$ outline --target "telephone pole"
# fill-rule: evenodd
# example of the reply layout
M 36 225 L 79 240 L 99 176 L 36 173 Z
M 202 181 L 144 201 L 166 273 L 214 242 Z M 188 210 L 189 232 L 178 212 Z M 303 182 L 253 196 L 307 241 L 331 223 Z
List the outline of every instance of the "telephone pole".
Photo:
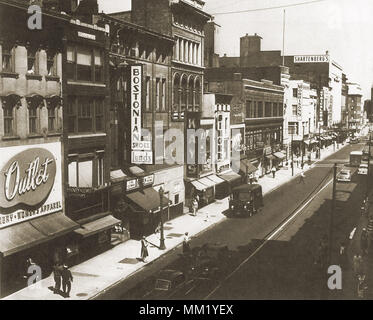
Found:
M 368 159 L 368 168 L 367 173 L 366 190 L 366 194 L 365 198 L 367 199 L 369 194 L 369 186 L 370 170 L 370 166 L 371 150 L 371 133 L 369 129 L 369 140 L 368 145 L 369 143 Z

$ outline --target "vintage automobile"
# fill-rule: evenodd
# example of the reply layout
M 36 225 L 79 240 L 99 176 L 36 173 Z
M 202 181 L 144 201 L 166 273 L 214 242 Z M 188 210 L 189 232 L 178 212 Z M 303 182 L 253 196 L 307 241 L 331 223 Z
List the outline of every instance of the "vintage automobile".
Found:
M 358 175 L 367 175 L 368 173 L 368 165 L 367 163 L 364 163 L 360 164 L 360 165 L 358 169 Z
M 232 189 L 232 193 L 230 197 L 229 204 L 229 210 L 230 214 L 240 216 L 248 215 L 251 216 L 259 211 L 263 206 L 263 202 L 262 187 L 258 184 L 243 184 Z
M 347 169 L 343 169 L 337 174 L 337 178 L 336 176 L 338 182 L 350 182 L 351 180 L 351 171 Z
M 145 294 L 142 298 L 147 299 L 165 299 L 169 298 L 173 295 L 185 285 L 186 281 L 186 275 L 181 271 L 170 269 L 165 269 L 160 271 L 155 280 L 153 288 Z

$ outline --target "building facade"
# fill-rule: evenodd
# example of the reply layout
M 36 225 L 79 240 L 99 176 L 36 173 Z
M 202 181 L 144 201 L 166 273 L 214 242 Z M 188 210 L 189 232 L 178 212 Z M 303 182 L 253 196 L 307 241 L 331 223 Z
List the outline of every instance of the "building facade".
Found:
M 356 83 L 347 83 L 348 87 L 348 93 L 346 106 L 347 112 L 347 127 L 351 129 L 357 129 L 361 127 L 363 123 L 364 113 L 362 101 L 362 91 L 360 85 Z
M 65 27 L 69 22 L 67 17 L 51 10 L 47 7 L 43 7 L 42 18 L 44 28 L 32 30 L 27 27 L 29 3 L 17 1 L 0 1 L 0 147 L 2 154 L 0 161 L 0 169 L 2 173 L 0 179 L 1 192 L 0 201 L 0 296 L 7 295 L 26 286 L 25 276 L 29 274 L 28 268 L 34 263 L 42 269 L 41 277 L 48 276 L 54 263 L 65 260 L 71 237 L 79 225 L 67 217 L 63 180 L 65 160 L 63 138 L 63 112 L 62 94 L 64 45 L 63 40 Z

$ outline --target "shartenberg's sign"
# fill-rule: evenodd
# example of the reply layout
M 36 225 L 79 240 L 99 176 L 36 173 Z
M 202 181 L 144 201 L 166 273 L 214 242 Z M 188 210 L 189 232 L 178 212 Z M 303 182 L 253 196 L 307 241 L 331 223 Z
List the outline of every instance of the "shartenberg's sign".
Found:
M 300 56 L 294 56 L 294 63 L 329 63 L 329 55 L 302 55 Z
M 62 189 L 61 166 L 61 142 L 36 145 L 29 145 L 9 147 L 1 149 L 0 168 L 0 228 L 8 226 L 19 222 L 62 210 Z

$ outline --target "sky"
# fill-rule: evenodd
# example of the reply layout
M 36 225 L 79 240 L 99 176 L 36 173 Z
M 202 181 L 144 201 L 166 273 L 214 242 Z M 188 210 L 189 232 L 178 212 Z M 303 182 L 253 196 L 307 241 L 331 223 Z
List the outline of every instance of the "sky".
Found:
M 215 22 L 221 26 L 218 40 L 219 46 L 217 51 L 221 56 L 225 53 L 229 56 L 239 56 L 239 38 L 247 33 L 252 34 L 256 33 L 262 37 L 262 50 L 282 50 L 283 13 L 285 8 L 285 55 L 310 54 L 323 54 L 328 50 L 332 60 L 342 66 L 349 82 L 356 82 L 361 85 L 363 93 L 363 99 L 370 99 L 370 92 L 373 82 L 373 0 L 323 0 L 319 2 L 284 8 L 239 13 L 235 14 L 216 14 L 236 11 L 257 9 L 303 3 L 311 0 L 205 0 L 206 4 L 204 10 L 211 14 L 215 14 Z M 99 10 L 106 13 L 129 10 L 131 9 L 131 0 L 99 0 Z

